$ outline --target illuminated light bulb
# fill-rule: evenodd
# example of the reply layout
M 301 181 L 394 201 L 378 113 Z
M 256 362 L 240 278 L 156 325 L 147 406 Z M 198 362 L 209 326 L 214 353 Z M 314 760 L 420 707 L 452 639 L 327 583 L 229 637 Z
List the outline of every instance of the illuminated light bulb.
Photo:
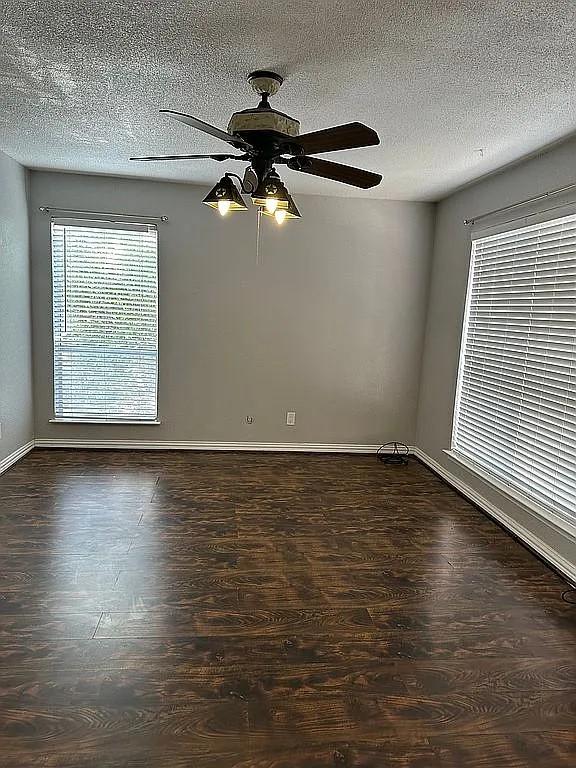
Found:
M 275 213 L 278 207 L 278 200 L 275 198 L 267 198 L 265 202 L 265 206 L 267 211 L 271 214 Z
M 287 209 L 276 209 L 274 213 L 275 221 L 276 219 L 277 224 L 281 224 L 285 221 L 287 213 Z
M 229 212 L 231 204 L 230 200 L 218 200 L 217 204 L 218 210 L 221 216 L 224 216 Z

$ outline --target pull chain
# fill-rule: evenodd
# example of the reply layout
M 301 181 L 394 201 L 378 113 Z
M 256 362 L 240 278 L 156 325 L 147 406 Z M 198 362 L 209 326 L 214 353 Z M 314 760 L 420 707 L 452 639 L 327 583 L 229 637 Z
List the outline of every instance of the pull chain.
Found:
M 260 264 L 260 235 L 261 227 L 260 229 L 261 221 L 262 211 L 260 207 L 258 207 L 257 212 L 257 224 L 256 247 L 256 265 L 259 266 Z

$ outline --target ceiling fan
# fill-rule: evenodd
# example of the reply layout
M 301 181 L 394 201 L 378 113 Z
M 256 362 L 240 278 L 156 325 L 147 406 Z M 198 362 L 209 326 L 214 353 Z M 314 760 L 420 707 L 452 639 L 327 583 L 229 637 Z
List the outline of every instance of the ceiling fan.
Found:
M 374 130 L 357 121 L 301 135 L 299 121 L 270 107 L 269 98 L 277 93 L 284 80 L 281 76 L 271 71 L 259 70 L 248 75 L 248 82 L 261 98 L 257 107 L 233 113 L 226 132 L 195 117 L 163 108 L 160 112 L 226 142 L 242 154 L 231 154 L 173 155 L 129 158 L 136 161 L 159 161 L 209 159 L 219 161 L 238 160 L 250 163 L 242 179 L 234 174 L 226 174 L 203 202 L 226 213 L 230 210 L 247 210 L 245 205 L 232 180 L 233 176 L 239 179 L 242 191 L 251 195 L 254 203 L 262 207 L 265 214 L 276 215 L 277 221 L 300 217 L 294 202 L 276 172 L 274 165 L 286 165 L 289 169 L 332 180 L 363 189 L 371 188 L 379 184 L 382 178 L 380 174 L 314 157 L 320 153 L 378 145 L 379 137 Z

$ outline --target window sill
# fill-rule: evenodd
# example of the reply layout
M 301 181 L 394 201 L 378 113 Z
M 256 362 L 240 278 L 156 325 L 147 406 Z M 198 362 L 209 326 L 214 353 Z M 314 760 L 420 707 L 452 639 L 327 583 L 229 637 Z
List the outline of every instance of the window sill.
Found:
M 473 461 L 453 450 L 446 449 L 442 451 L 453 461 L 489 485 L 509 499 L 522 506 L 532 513 L 542 518 L 573 538 L 576 534 L 576 524 L 560 513 L 557 513 L 539 504 L 481 467 Z
M 54 418 L 49 419 L 49 423 L 82 424 L 109 425 L 129 425 L 150 426 L 159 425 L 163 422 L 159 420 L 116 420 L 94 419 L 68 418 Z

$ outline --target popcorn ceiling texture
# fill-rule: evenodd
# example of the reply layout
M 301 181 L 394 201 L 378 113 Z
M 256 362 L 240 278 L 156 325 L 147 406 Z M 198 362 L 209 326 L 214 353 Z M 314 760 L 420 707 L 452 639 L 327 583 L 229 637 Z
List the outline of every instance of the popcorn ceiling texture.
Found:
M 226 145 L 156 113 L 160 107 L 187 112 L 224 128 L 232 112 L 257 103 L 244 77 L 253 68 L 272 68 L 287 78 L 273 105 L 301 120 L 303 133 L 356 119 L 378 130 L 381 146 L 332 154 L 330 158 L 383 173 L 382 185 L 366 192 L 283 169 L 290 191 L 403 199 L 437 199 L 462 184 L 495 169 L 570 133 L 576 128 L 576 4 L 571 0 L 464 1 L 446 0 L 317 0 L 250 2 L 213 2 L 206 0 L 150 0 L 135 2 L 104 0 L 54 0 L 48 3 L 5 0 L 0 4 L 0 54 L 0 149 L 28 167 L 148 177 L 212 184 L 224 170 L 240 169 L 240 164 L 207 161 L 137 165 L 126 160 L 131 155 L 226 151 Z

